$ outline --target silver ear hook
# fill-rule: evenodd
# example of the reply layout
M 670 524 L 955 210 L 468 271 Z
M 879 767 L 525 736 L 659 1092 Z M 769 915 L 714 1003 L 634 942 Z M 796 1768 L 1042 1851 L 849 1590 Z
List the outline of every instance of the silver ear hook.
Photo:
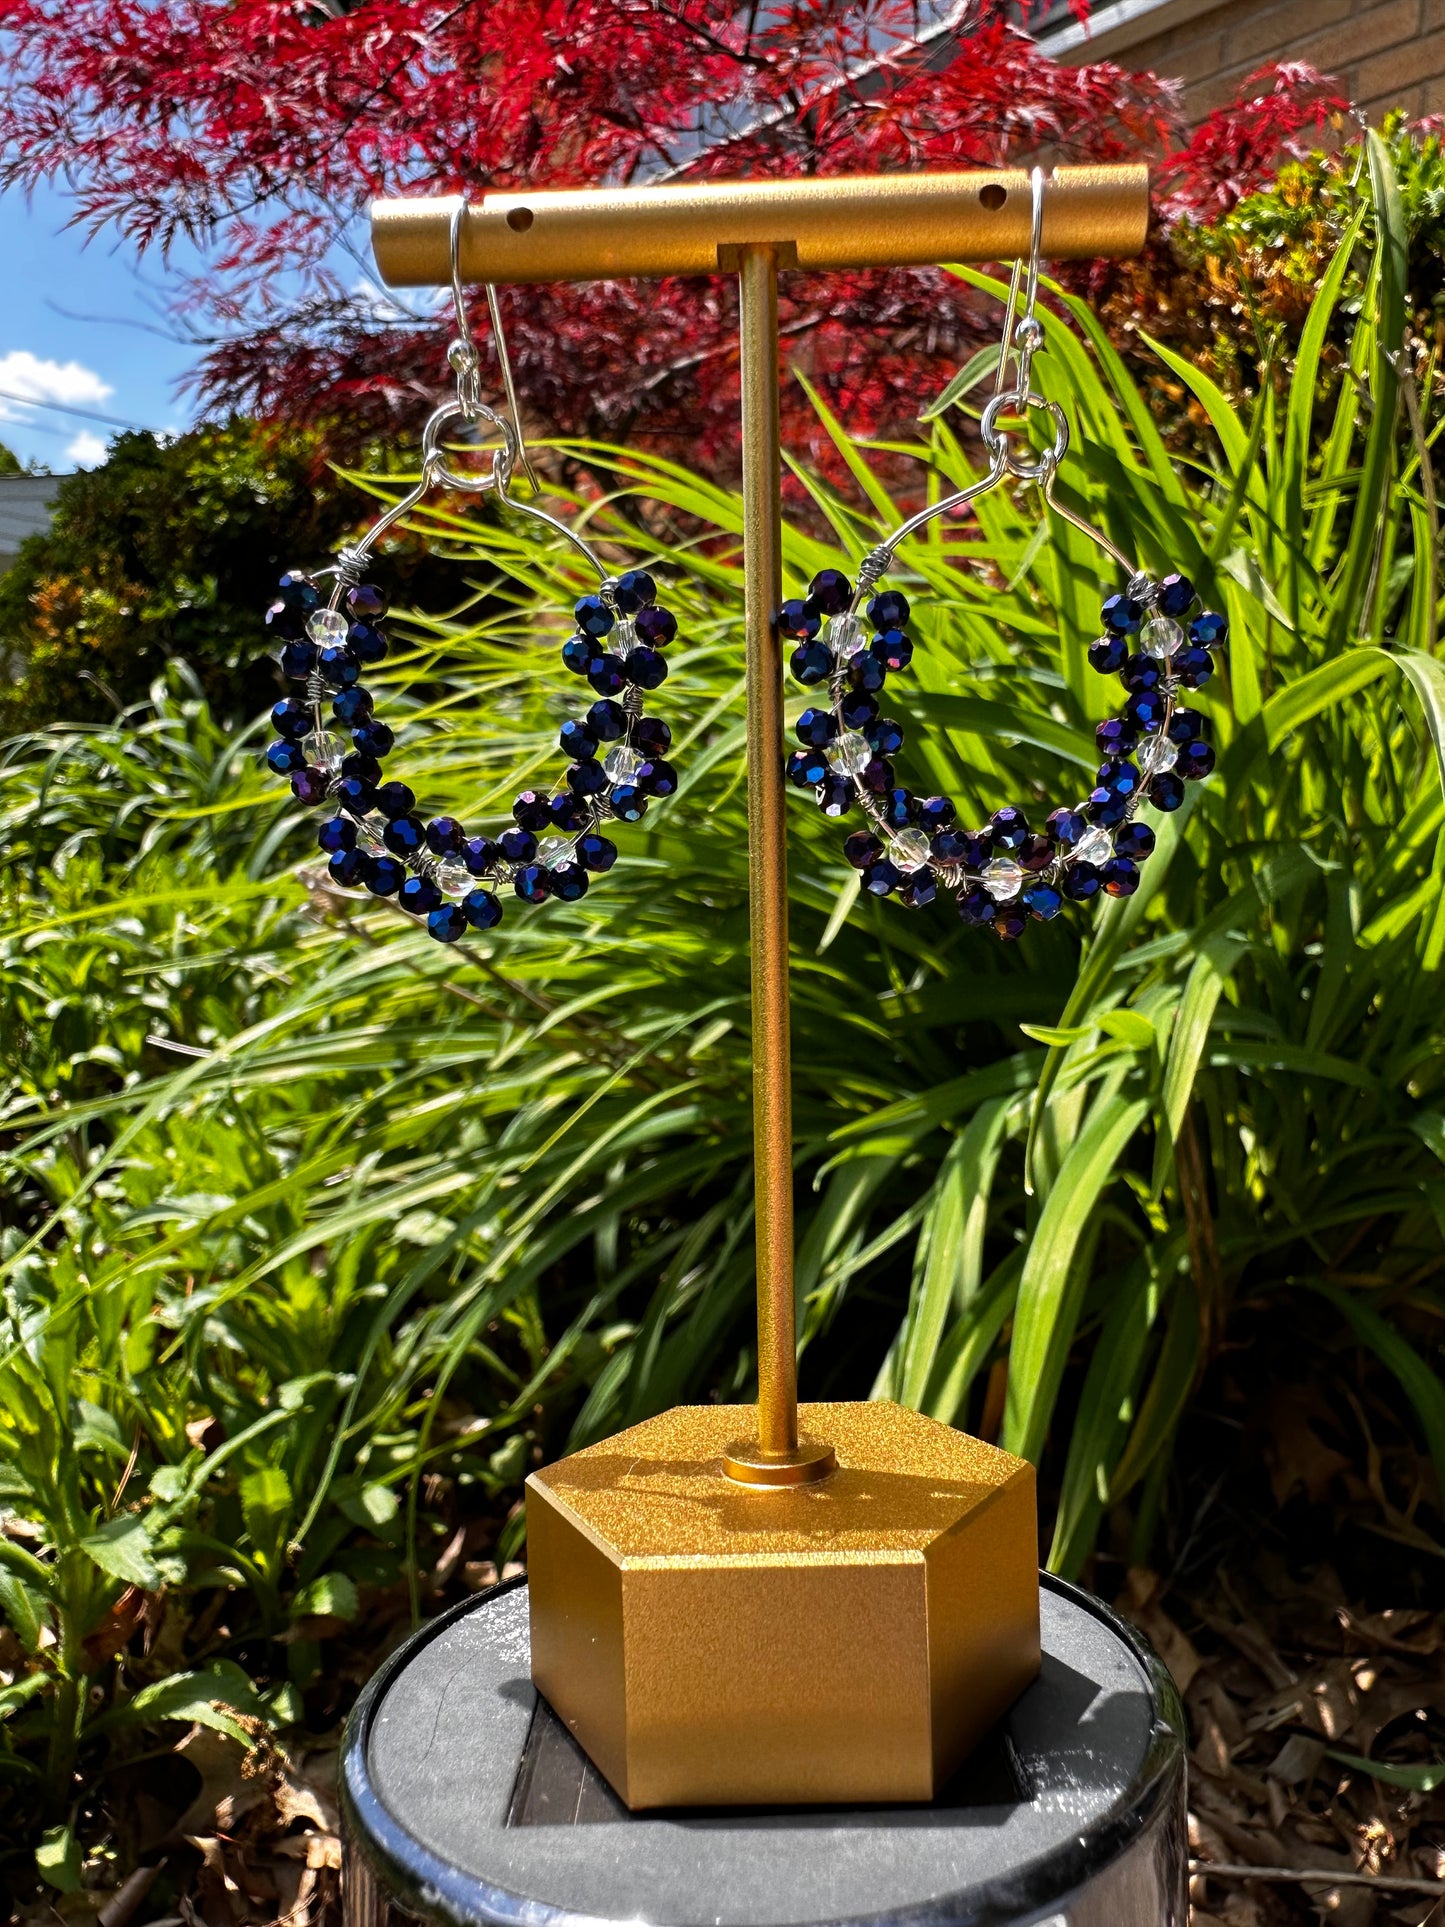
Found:
M 457 200 L 449 225 L 449 251 L 452 299 L 458 337 L 449 350 L 447 358 L 457 376 L 457 404 L 469 422 L 484 414 L 495 420 L 495 415 L 480 404 L 479 358 L 470 330 L 460 272 L 460 242 L 467 205 L 464 195 Z M 495 285 L 485 282 L 484 287 L 509 416 L 510 433 L 505 437 L 506 451 L 497 477 L 499 492 L 504 493 L 514 464 L 519 461 L 533 492 L 540 493 L 540 484 L 531 463 L 522 426 L 514 379 Z

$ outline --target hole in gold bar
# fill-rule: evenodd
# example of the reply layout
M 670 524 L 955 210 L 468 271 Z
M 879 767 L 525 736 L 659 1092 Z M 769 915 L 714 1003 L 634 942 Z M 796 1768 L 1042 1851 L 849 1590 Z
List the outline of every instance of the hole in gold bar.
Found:
M 524 207 L 512 209 L 506 217 L 508 227 L 518 233 L 526 232 L 533 225 L 534 217 L 533 213 L 530 209 Z
M 1003 206 L 1007 198 L 1007 189 L 996 183 L 992 183 L 981 189 L 979 198 L 983 208 L 993 211 Z

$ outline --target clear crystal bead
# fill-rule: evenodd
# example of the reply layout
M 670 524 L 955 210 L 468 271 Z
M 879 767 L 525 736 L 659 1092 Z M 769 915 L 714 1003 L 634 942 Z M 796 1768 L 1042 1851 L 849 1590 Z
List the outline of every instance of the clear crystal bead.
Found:
M 333 775 L 339 772 L 346 749 L 343 739 L 334 732 L 323 730 L 312 730 L 303 740 L 302 748 L 309 766 L 322 769 L 326 774 Z
M 386 847 L 380 836 L 372 829 L 365 825 L 358 826 L 357 847 L 367 855 L 375 856 L 386 853 Z
M 308 635 L 312 641 L 323 647 L 344 641 L 348 627 L 347 619 L 339 610 L 321 609 L 313 612 L 307 619 L 306 627 Z
M 835 771 L 855 775 L 861 773 L 872 759 L 873 752 L 865 737 L 859 732 L 844 731 L 837 739 L 827 755 L 828 765 Z
M 608 749 L 603 759 L 604 772 L 612 783 L 630 782 L 645 759 L 627 743 L 617 743 Z
M 1146 781 L 1173 768 L 1178 761 L 1178 747 L 1161 732 L 1147 740 L 1136 759 L 1142 776 Z
M 890 839 L 889 852 L 891 859 L 900 870 L 907 872 L 915 871 L 929 861 L 931 853 L 930 840 L 925 832 L 917 828 L 908 828 L 899 832 Z
M 1095 827 L 1087 832 L 1074 847 L 1073 854 L 1075 860 L 1094 865 L 1101 865 L 1109 860 L 1113 854 L 1112 838 L 1107 830 L 1101 827 Z
M 1027 877 L 1021 866 L 1009 859 L 997 857 L 987 864 L 982 873 L 983 886 L 996 902 L 1006 902 L 1017 896 Z
M 538 845 L 538 861 L 547 867 L 563 860 L 570 860 L 574 850 L 574 840 L 566 836 L 555 835 L 541 839 Z
M 1179 623 L 1168 617 L 1155 615 L 1143 625 L 1140 637 L 1141 647 L 1144 653 L 1157 657 L 1168 657 L 1184 646 L 1186 641 L 1185 631 Z
M 455 858 L 445 858 L 438 864 L 435 877 L 438 886 L 447 896 L 458 897 L 467 894 L 474 886 L 475 880 L 464 864 Z
M 639 640 L 634 621 L 629 618 L 623 618 L 616 622 L 613 629 L 604 640 L 604 645 L 608 652 L 624 660 L 638 645 Z
M 829 646 L 840 659 L 848 658 L 866 643 L 866 631 L 862 620 L 854 614 L 844 614 L 829 619 L 825 638 Z

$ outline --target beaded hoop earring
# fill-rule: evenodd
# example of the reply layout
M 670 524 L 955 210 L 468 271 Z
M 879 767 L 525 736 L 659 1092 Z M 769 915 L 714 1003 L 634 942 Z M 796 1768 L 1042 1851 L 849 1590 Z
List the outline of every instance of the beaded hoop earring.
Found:
M 1228 640 L 1225 617 L 1203 609 L 1188 578 L 1173 572 L 1158 580 L 1139 570 L 1106 537 L 1054 497 L 1053 483 L 1070 440 L 1063 407 L 1032 390 L 1030 371 L 1044 334 L 1036 316 L 1044 190 L 1043 171 L 1034 169 L 1031 257 L 1015 267 L 1006 308 L 998 376 L 980 424 L 991 467 L 981 480 L 911 517 L 863 558 L 855 587 L 839 570 L 824 570 L 780 611 L 780 631 L 795 642 L 791 672 L 802 685 L 827 690 L 827 705 L 805 709 L 787 772 L 833 818 L 858 805 L 869 822 L 842 845 L 864 891 L 917 908 L 934 901 L 940 888 L 956 892 L 962 920 L 1016 940 L 1031 920 L 1050 921 L 1068 900 L 1132 896 L 1157 838 L 1137 814 L 1144 800 L 1165 813 L 1183 804 L 1186 781 L 1208 777 L 1216 759 L 1201 717 L 1180 700 L 1214 673 L 1211 652 Z M 949 796 L 918 798 L 896 782 L 892 758 L 904 743 L 902 726 L 879 713 L 886 677 L 906 670 L 912 657 L 908 600 L 899 590 L 878 587 L 904 541 L 928 523 L 986 494 L 1010 477 L 1037 483 L 1044 504 L 1096 542 L 1123 570 L 1127 585 L 1102 603 L 1102 633 L 1089 649 L 1090 664 L 1103 674 L 1119 673 L 1128 697 L 1121 714 L 1101 720 L 1094 735 L 1102 761 L 1089 796 L 1049 814 L 1041 831 L 1033 831 L 1018 806 L 1002 806 L 981 829 L 964 830 Z M 1046 411 L 1054 428 L 1053 443 L 1030 461 L 1014 452 L 1001 416 Z
M 677 635 L 677 620 L 657 600 L 653 576 L 641 569 L 613 576 L 577 530 L 508 491 L 517 467 L 539 488 L 526 453 L 495 288 L 485 287 L 509 412 L 506 417 L 480 401 L 478 368 L 460 284 L 459 243 L 465 201 L 459 201 L 451 221 L 452 291 L 458 333 L 448 355 L 457 391 L 425 424 L 420 481 L 328 568 L 287 572 L 266 619 L 285 675 L 305 684 L 305 696 L 282 698 L 270 712 L 278 736 L 265 753 L 271 771 L 288 777 L 297 800 L 328 810 L 317 836 L 335 882 L 395 898 L 442 942 L 499 924 L 503 909 L 492 885 L 509 884 L 523 902 L 574 901 L 586 894 L 592 876 L 611 869 L 619 852 L 601 825 L 634 822 L 677 788 L 667 723 L 644 714 L 644 694 L 660 687 L 669 670 L 662 648 Z M 562 724 L 558 745 L 570 759 L 558 794 L 522 791 L 513 804 L 514 827 L 495 838 L 470 834 L 455 817 L 419 818 L 413 789 L 381 771 L 395 739 L 361 680 L 364 669 L 385 659 L 387 597 L 362 577 L 379 537 L 439 486 L 493 497 L 563 536 L 595 568 L 600 586 L 574 605 L 578 632 L 561 649 L 565 667 L 586 679 L 596 697 L 583 717 Z M 453 425 L 487 423 L 500 435 L 489 474 L 458 471 L 447 460 L 442 438 Z M 349 733 L 349 743 L 326 725 L 321 706 L 329 700 L 333 721 Z M 324 602 L 321 582 L 335 579 Z

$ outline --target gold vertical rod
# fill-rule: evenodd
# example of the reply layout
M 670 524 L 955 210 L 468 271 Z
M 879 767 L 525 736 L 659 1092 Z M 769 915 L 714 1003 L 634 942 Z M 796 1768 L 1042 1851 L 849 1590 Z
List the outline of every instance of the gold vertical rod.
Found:
M 779 362 L 777 249 L 769 245 L 747 245 L 739 249 L 741 413 L 743 476 L 751 975 L 760 1449 L 766 1458 L 794 1455 L 798 1442 L 794 1295 L 787 862 L 783 754 L 781 647 L 775 620 L 781 597 Z

